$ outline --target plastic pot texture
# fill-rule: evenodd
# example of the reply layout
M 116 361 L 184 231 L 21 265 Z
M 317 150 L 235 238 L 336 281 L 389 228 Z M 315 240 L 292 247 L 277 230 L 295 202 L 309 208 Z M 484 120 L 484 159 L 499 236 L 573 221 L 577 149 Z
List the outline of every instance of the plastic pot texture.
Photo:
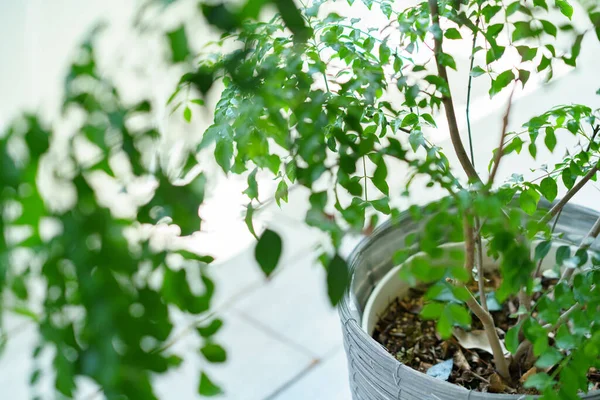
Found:
M 349 258 L 349 266 L 352 280 L 339 306 L 345 350 L 348 362 L 349 378 L 353 400 L 513 400 L 525 399 L 528 395 L 520 395 L 485 393 L 466 389 L 457 385 L 436 379 L 404 365 L 392 356 L 363 329 L 363 318 L 366 318 L 365 309 L 373 292 L 381 280 L 396 266 L 393 262 L 393 257 L 396 251 L 403 248 L 406 236 L 421 229 L 422 222 L 414 221 L 406 211 L 397 220 L 384 223 L 358 245 Z M 600 214 L 595 211 L 582 207 L 568 204 L 563 210 L 556 227 L 556 232 L 563 232 L 565 242 L 578 245 Z M 582 399 L 600 400 L 600 391 L 595 391 L 582 396 Z M 596 242 L 591 248 L 598 251 L 600 247 Z M 364 326 L 373 326 L 365 321 Z M 547 207 L 547 203 L 539 206 Z

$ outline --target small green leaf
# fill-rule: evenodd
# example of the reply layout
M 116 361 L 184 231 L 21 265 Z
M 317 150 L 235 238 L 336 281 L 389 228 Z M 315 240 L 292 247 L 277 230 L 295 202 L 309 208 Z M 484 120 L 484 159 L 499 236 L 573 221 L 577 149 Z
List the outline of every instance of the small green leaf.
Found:
M 573 14 L 573 7 L 569 4 L 567 0 L 556 0 L 556 6 L 560 9 L 561 13 L 571 19 L 571 18 Z
M 527 214 L 532 215 L 536 212 L 538 203 L 540 196 L 535 190 L 531 189 L 527 189 L 520 194 L 519 200 L 520 206 Z
M 416 113 L 410 113 L 404 117 L 401 124 L 401 127 L 411 126 L 417 124 L 419 119 Z
M 233 155 L 233 144 L 231 140 L 223 139 L 217 142 L 214 153 L 216 161 L 226 173 L 230 171 L 231 167 L 231 159 Z
M 256 175 L 259 169 L 255 168 L 248 176 L 247 181 L 248 185 L 247 189 L 242 192 L 247 195 L 250 199 L 258 199 L 258 184 L 256 179 Z
M 563 182 L 567 189 L 571 189 L 575 183 L 575 179 L 572 174 L 570 168 L 565 168 L 561 174 L 561 175 Z
M 255 257 L 260 267 L 267 277 L 275 270 L 279 261 L 282 251 L 282 241 L 279 235 L 272 230 L 266 229 L 261 236 L 255 248 Z
M 575 338 L 571 333 L 566 325 L 561 325 L 557 331 L 555 338 L 555 342 L 557 347 L 563 350 L 571 350 L 577 347 L 577 342 Z
M 451 40 L 462 39 L 462 36 L 459 31 L 455 28 L 450 28 L 445 31 L 444 35 L 446 38 Z
M 442 313 L 445 307 L 443 303 L 433 302 L 435 303 L 429 303 L 424 306 L 420 313 L 420 316 L 424 319 L 430 320 L 433 319 L 437 319 Z
M 563 245 L 558 248 L 556 254 L 556 261 L 557 265 L 561 266 L 564 262 L 570 258 L 571 258 L 571 248 L 567 245 Z
M 552 127 L 547 127 L 545 130 L 545 136 L 544 141 L 547 147 L 552 153 L 555 148 L 557 143 L 557 141 L 554 130 Z
M 548 34 L 554 37 L 556 37 L 558 30 L 556 26 L 550 22 L 546 20 L 540 20 L 541 23 L 544 31 Z
M 551 241 L 542 241 L 536 246 L 535 251 L 535 260 L 540 260 L 544 258 L 549 252 L 552 246 L 551 245 Z
M 190 102 L 196 104 L 200 106 L 204 106 L 205 105 L 205 101 L 202 99 L 193 99 L 191 100 L 190 101 Z
M 167 36 L 170 44 L 172 60 L 175 64 L 176 63 L 183 61 L 188 57 L 190 53 L 188 45 L 188 42 L 185 30 L 185 28 L 182 24 L 179 28 L 173 31 L 167 32 Z
M 185 120 L 189 123 L 191 122 L 192 117 L 192 113 L 190 108 L 188 107 L 186 107 L 183 112 L 183 116 Z
M 520 342 L 519 339 L 519 334 L 521 327 L 522 323 L 518 323 L 507 331 L 505 338 L 505 347 L 511 354 L 515 354 Z
M 550 347 L 543 353 L 541 355 L 538 359 L 535 364 L 538 368 L 544 369 L 552 367 L 564 358 L 562 354 L 557 350 L 553 347 Z
M 548 201 L 552 202 L 557 196 L 558 191 L 558 187 L 555 180 L 550 177 L 546 177 L 541 181 L 540 186 L 540 190 L 542 194 Z
M 555 383 L 552 379 L 548 374 L 544 373 L 538 373 L 528 378 L 524 385 L 525 388 L 535 388 L 539 390 L 539 391 L 543 391 L 547 388 L 551 387 Z
M 282 200 L 287 203 L 288 199 L 288 186 L 284 179 L 282 179 L 279 183 L 276 190 L 275 195 L 275 200 L 279 207 L 280 205 L 281 207 L 280 201 Z
M 523 62 L 530 61 L 534 59 L 537 54 L 537 48 L 531 48 L 527 46 L 516 46 L 517 50 L 521 56 Z
M 213 363 L 222 363 L 226 361 L 227 357 L 225 349 L 219 345 L 214 343 L 207 343 L 201 348 L 201 352 L 205 358 L 209 361 Z
M 474 66 L 470 73 L 470 76 L 475 77 L 481 76 L 482 75 L 486 73 L 486 71 L 480 67 L 478 66 Z
M 220 387 L 213 383 L 203 371 L 201 374 L 198 390 L 198 393 L 202 396 L 210 397 L 219 395 L 223 393 Z
M 328 296 L 332 305 L 337 305 L 343 296 L 349 281 L 349 273 L 346 261 L 337 254 L 336 254 L 327 266 L 327 282 Z
M 218 331 L 223 325 L 223 323 L 221 319 L 215 319 L 208 324 L 208 325 L 197 327 L 197 331 L 201 336 L 206 338 L 215 335 Z
M 382 156 L 377 162 L 377 166 L 373 175 L 372 180 L 373 184 L 385 195 L 389 195 L 389 187 L 386 179 L 387 179 L 388 172 L 386 164 Z
M 498 75 L 496 79 L 492 81 L 492 85 L 489 93 L 492 97 L 498 93 L 512 82 L 516 78 L 512 70 L 507 70 Z
M 251 202 L 248 205 L 246 212 L 245 218 L 245 222 L 249 231 L 257 240 L 259 239 L 257 235 L 256 234 L 253 224 L 253 217 L 254 209 Z

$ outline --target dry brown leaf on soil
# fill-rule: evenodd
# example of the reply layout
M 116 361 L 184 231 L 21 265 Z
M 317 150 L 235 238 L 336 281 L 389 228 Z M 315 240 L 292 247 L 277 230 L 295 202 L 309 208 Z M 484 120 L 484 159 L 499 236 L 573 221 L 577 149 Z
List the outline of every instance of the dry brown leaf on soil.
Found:
M 465 371 L 469 371 L 472 369 L 471 368 L 466 358 L 460 348 L 457 348 L 455 353 L 454 354 L 453 359 L 454 357 L 454 363 L 461 369 Z
M 495 373 L 490 376 L 489 381 L 489 386 L 488 388 L 489 392 L 496 393 L 504 393 L 506 392 L 511 393 L 515 393 L 516 391 L 505 383 L 502 379 L 498 374 Z
M 531 376 L 537 373 L 538 371 L 536 367 L 535 366 L 530 369 L 524 374 L 522 376 L 520 379 L 520 382 L 523 383 Z
M 462 347 L 466 349 L 479 349 L 487 352 L 493 355 L 493 351 L 486 334 L 484 330 L 465 331 L 459 328 L 454 328 L 453 333 L 454 336 Z M 503 352 L 505 356 L 510 354 L 506 349 L 503 342 L 501 340 L 500 344 L 502 347 Z

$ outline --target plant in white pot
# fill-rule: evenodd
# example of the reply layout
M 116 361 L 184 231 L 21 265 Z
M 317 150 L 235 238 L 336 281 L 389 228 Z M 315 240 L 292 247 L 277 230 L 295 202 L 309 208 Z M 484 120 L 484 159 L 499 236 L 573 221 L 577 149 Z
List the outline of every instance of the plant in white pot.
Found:
M 333 305 L 339 302 L 349 281 L 353 282 L 341 310 L 355 398 L 401 399 L 484 398 L 479 392 L 496 392 L 511 396 L 540 395 L 547 399 L 574 399 L 583 394 L 598 398 L 600 335 L 600 274 L 594 241 L 600 230 L 598 215 L 567 204 L 583 187 L 596 180 L 599 158 L 597 111 L 585 105 L 562 104 L 559 94 L 551 110 L 520 122 L 522 128 L 510 130 L 514 96 L 533 85 L 544 85 L 553 78 L 554 69 L 575 68 L 583 45 L 600 37 L 599 7 L 593 2 L 573 4 L 565 0 L 513 1 L 427 1 L 409 7 L 386 1 L 363 1 L 366 8 L 381 14 L 366 13 L 377 25 L 363 22 L 354 9 L 330 8 L 324 1 L 304 4 L 295 26 L 284 14 L 265 23 L 242 23 L 222 37 L 221 44 L 234 40 L 240 43 L 236 50 L 200 58 L 198 71 L 211 77 L 223 77 L 225 88 L 216 107 L 214 124 L 205 132 L 201 147 L 216 142 L 214 156 L 225 172 L 248 173 L 248 226 L 252 230 L 252 212 L 257 206 L 256 171 L 270 170 L 278 184 L 274 200 L 286 202 L 290 185 L 302 185 L 311 191 L 305 222 L 329 234 L 332 246 L 325 246 L 319 259 L 327 271 L 327 287 Z M 471 130 L 472 91 L 485 86 L 491 97 L 506 92 L 501 121 L 491 132 Z M 349 266 L 337 252 L 345 235 L 372 231 L 382 213 L 392 217 L 356 251 Z M 258 240 L 257 259 L 268 275 L 273 267 L 270 244 L 279 242 L 269 229 Z M 527 163 L 538 164 L 527 176 L 515 173 L 505 182 L 496 177 L 502 163 Z M 427 189 L 445 196 L 423 208 L 406 206 L 402 198 L 416 199 Z M 473 147 L 479 140 L 497 143 L 492 154 L 474 154 Z M 213 22 L 235 21 L 245 10 L 228 9 L 221 20 L 206 9 Z M 442 148 L 430 140 L 438 130 L 449 133 L 449 148 Z M 466 105 L 466 128 L 459 127 L 458 101 Z M 362 318 L 362 328 L 387 348 L 388 355 L 363 332 L 354 332 Z M 184 78 L 177 90 L 200 85 Z M 483 168 L 475 166 L 474 158 L 490 160 Z M 403 372 L 409 367 L 429 375 Z M 456 155 L 451 163 L 443 151 Z M 452 83 L 453 79 L 463 81 L 465 88 Z M 562 185 L 567 193 L 557 201 Z M 284 22 L 297 34 L 288 33 Z
M 186 153 L 185 180 L 169 169 L 169 150 L 156 130 L 137 122 L 153 115 L 152 101 L 126 102 L 96 64 L 93 41 L 86 42 L 66 81 L 64 111 L 79 116 L 76 132 L 64 140 L 37 118 L 29 115 L 16 121 L 0 139 L 0 206 L 0 280 L 4 309 L 35 321 L 41 334 L 36 359 L 52 348 L 53 384 L 62 395 L 72 397 L 77 391 L 76 377 L 87 376 L 107 398 L 156 399 L 151 378 L 179 365 L 183 360 L 172 352 L 174 310 L 202 317 L 189 326 L 200 340 L 199 351 L 209 362 L 224 362 L 227 353 L 214 339 L 222 323 L 209 313 L 214 286 L 204 265 L 212 260 L 172 246 L 156 245 L 147 234 L 132 240 L 127 232 L 176 224 L 184 236 L 199 229 L 198 206 L 205 194 L 206 174 L 197 174 L 198 155 L 210 150 L 223 172 L 247 175 L 247 223 L 257 240 L 256 259 L 267 276 L 275 270 L 283 243 L 275 231 L 254 232 L 253 213 L 259 206 L 257 174 L 271 175 L 276 181 L 275 202 L 286 202 L 292 184 L 311 191 L 305 223 L 326 233 L 330 241 L 318 258 L 327 271 L 327 290 L 332 303 L 340 306 L 354 399 L 446 399 L 519 398 L 537 394 L 546 399 L 600 398 L 600 272 L 595 239 L 600 229 L 599 214 L 567 203 L 597 178 L 600 146 L 598 112 L 588 105 L 564 104 L 558 93 L 553 109 L 515 124 L 513 99 L 525 90 L 551 81 L 555 72 L 576 67 L 580 54 L 600 36 L 600 8 L 596 1 L 548 0 L 481 0 L 421 2 L 407 7 L 401 2 L 366 0 L 348 7 L 317 1 L 297 8 L 288 0 L 273 1 L 279 13 L 266 22 L 255 22 L 266 2 L 251 0 L 241 7 L 203 3 L 197 11 L 226 33 L 212 44 L 229 50 L 193 54 L 185 25 L 166 33 L 170 62 L 186 70 L 166 105 L 189 121 L 217 80 L 224 85 L 211 125 Z M 491 131 L 472 130 L 470 112 L 475 92 L 482 89 L 491 96 L 504 96 L 502 121 Z M 153 183 L 152 194 L 136 200 L 133 213 L 115 216 L 105 202 L 108 195 L 94 183 L 97 176 L 110 177 L 122 189 L 112 197 L 123 201 L 141 180 Z M 347 262 L 338 252 L 345 237 L 354 234 L 370 235 Z M 537 165 L 530 173 L 501 180 L 500 166 L 507 163 Z M 199 371 L 198 393 L 204 397 L 221 393 L 205 372 Z M 62 204 L 53 204 L 44 181 L 57 185 L 71 196 Z M 494 153 L 474 152 L 474 146 L 492 141 Z M 43 372 L 37 363 L 30 381 L 35 388 Z M 408 205 L 421 199 L 437 199 L 424 206 Z M 30 233 L 15 240 L 14 227 Z M 440 137 L 448 134 L 448 148 L 440 148 Z M 48 235 L 41 225 L 59 226 Z M 142 12 L 137 24 L 148 29 Z M 16 258 L 25 248 L 30 259 Z M 82 146 L 94 147 L 96 153 L 82 151 Z M 594 85 L 579 90 L 595 93 Z

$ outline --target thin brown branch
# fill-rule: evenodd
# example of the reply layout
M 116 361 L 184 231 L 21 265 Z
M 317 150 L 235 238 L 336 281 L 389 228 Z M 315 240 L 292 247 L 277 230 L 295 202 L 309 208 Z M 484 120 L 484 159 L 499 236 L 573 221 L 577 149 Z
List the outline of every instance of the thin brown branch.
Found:
M 492 316 L 486 311 L 482 307 L 464 285 L 463 285 L 469 294 L 469 296 L 465 302 L 469 308 L 481 322 L 493 352 L 494 363 L 499 375 L 509 383 L 511 379 L 507 361 L 504 356 L 504 354 Z
M 479 218 L 475 217 L 475 231 L 478 232 L 475 237 L 475 241 L 477 258 L 478 285 L 479 292 L 481 305 L 484 310 L 488 313 L 487 300 L 485 290 L 485 279 L 483 267 L 483 249 L 481 237 L 479 233 L 481 229 L 481 224 Z
M 513 87 L 510 95 L 505 113 L 503 117 L 503 122 L 499 146 L 496 151 L 495 157 L 490 175 L 488 179 L 487 187 L 491 187 L 492 186 L 501 160 L 504 154 L 504 143 L 510 118 L 510 114 L 512 106 L 512 100 L 517 84 L 515 83 Z
M 571 199 L 591 178 L 593 178 L 598 171 L 600 166 L 600 160 L 596 165 L 589 170 L 587 174 L 568 191 L 563 198 L 558 201 L 546 214 L 540 221 L 541 224 L 549 222 Z
M 579 247 L 578 246 L 577 252 L 582 251 L 587 251 L 591 245 L 600 233 L 600 218 L 598 218 L 588 233 L 582 241 Z M 558 283 L 566 281 L 568 282 L 574 273 L 576 268 L 568 268 L 564 270 L 564 271 Z
M 461 139 L 451 94 L 441 96 L 443 102 L 449 129 L 450 137 L 458 159 L 461 165 L 470 181 L 477 183 L 482 182 L 468 156 Z M 434 34 L 434 51 L 439 77 L 443 79 L 450 88 L 446 67 L 442 64 L 440 55 L 443 51 L 442 46 L 443 35 L 439 34 Z M 437 0 L 428 0 L 433 25 L 440 27 L 439 20 L 439 9 Z
M 474 261 L 474 247 L 473 228 L 466 213 L 463 217 L 463 227 L 465 246 L 465 262 L 464 266 L 470 277 L 473 273 Z

